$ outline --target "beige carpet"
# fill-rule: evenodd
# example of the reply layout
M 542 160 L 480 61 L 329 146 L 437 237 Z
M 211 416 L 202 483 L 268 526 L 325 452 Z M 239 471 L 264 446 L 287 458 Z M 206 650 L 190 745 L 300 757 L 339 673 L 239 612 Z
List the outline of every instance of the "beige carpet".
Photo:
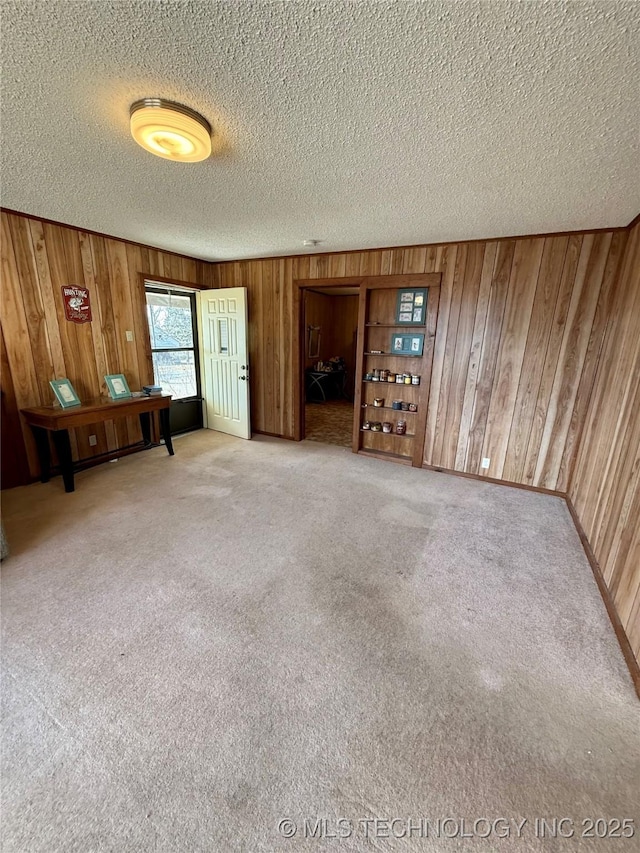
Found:
M 159 448 L 81 473 L 75 494 L 65 495 L 60 480 L 3 493 L 3 515 L 12 553 L 3 566 L 4 759 L 3 852 L 163 851 L 167 853 L 341 850 L 492 851 L 638 850 L 640 770 L 640 707 L 566 507 L 556 498 L 365 459 L 338 448 L 260 438 L 249 443 L 202 430 L 177 439 L 174 459 Z M 568 818 L 561 828 L 582 835 L 584 819 L 635 819 L 635 840 L 537 839 L 535 818 Z

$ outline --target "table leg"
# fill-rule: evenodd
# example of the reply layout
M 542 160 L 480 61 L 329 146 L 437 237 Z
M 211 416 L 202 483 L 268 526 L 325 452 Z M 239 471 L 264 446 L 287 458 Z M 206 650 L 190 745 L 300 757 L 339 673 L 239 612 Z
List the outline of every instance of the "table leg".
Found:
M 143 439 L 145 446 L 151 445 L 151 427 L 150 412 L 144 412 L 139 414 L 139 418 Z
M 309 386 L 308 390 L 309 396 L 317 398 L 307 401 L 310 402 L 321 402 L 317 397 L 321 397 L 323 402 L 327 401 L 325 390 L 325 384 L 328 380 L 329 374 L 325 374 L 317 375 L 309 374 Z
M 41 473 L 41 482 L 44 483 L 48 482 L 50 478 L 51 456 L 48 433 L 44 428 L 31 425 L 31 428 L 36 445 Z
M 169 455 L 174 456 L 174 451 L 172 443 L 170 428 L 170 411 L 169 407 L 167 407 L 159 410 L 160 423 L 162 436 L 164 439 Z
M 68 430 L 60 430 L 52 431 L 52 437 L 56 448 L 63 478 L 65 488 L 65 492 L 74 492 L 74 476 L 72 454 Z

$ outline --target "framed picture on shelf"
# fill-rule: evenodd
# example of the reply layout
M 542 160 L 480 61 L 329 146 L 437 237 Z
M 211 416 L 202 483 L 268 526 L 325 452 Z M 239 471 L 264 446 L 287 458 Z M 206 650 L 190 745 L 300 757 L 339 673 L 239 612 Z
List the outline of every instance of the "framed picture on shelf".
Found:
M 81 405 L 81 402 L 76 393 L 70 381 L 66 378 L 50 380 L 50 384 L 54 392 L 55 396 L 61 407 L 66 408 Z
M 104 376 L 109 392 L 111 398 L 115 400 L 120 399 L 130 398 L 132 395 L 125 377 L 123 374 L 104 375 Z
M 420 289 L 403 289 L 399 290 L 398 295 L 396 315 L 396 321 L 398 324 L 417 325 L 424 325 L 426 316 L 427 294 L 427 288 Z
M 424 334 L 404 334 L 393 334 L 391 338 L 391 354 L 398 355 L 416 357 L 420 357 L 423 355 L 424 341 Z

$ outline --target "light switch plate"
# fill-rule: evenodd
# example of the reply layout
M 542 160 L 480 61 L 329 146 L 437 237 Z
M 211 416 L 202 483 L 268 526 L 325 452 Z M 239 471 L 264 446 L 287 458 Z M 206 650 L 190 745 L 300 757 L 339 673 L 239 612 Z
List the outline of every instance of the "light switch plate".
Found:
M 134 341 L 134 336 L 133 331 L 129 330 L 125 331 L 126 339 L 129 343 Z

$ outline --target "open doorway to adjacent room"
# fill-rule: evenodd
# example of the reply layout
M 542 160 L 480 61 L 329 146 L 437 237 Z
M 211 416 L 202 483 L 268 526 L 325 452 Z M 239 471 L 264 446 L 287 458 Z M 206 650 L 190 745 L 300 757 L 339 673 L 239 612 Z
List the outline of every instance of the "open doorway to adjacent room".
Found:
M 351 448 L 352 444 L 359 294 L 359 286 L 304 287 L 301 293 L 302 335 L 301 346 L 302 410 L 302 438 L 314 441 Z

